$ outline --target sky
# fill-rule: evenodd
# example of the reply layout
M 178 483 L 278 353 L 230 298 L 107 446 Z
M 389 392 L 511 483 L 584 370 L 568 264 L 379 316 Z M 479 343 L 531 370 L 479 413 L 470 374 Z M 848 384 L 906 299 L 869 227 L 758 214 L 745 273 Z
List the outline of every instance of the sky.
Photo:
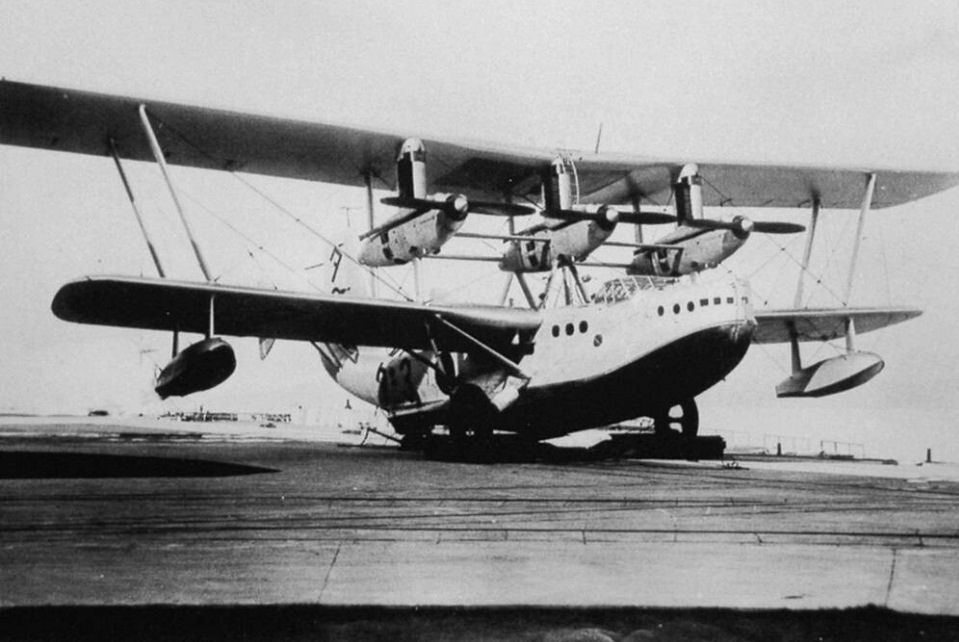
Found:
M 601 122 L 603 151 L 758 162 L 943 169 L 959 170 L 959 5 L 952 2 L 773 2 L 760 6 L 750 2 L 337 2 L 5 2 L 0 3 L 0 75 L 8 79 L 378 128 L 416 135 L 444 135 L 551 148 L 592 149 Z M 89 273 L 152 274 L 153 268 L 111 160 L 0 146 L 0 325 L 4 349 L 0 371 L 0 411 L 81 412 L 100 407 L 131 413 L 207 407 L 255 410 L 345 404 L 346 395 L 327 380 L 311 346 L 282 342 L 260 363 L 254 341 L 236 341 L 239 371 L 220 388 L 182 400 L 157 401 L 150 380 L 169 355 L 168 335 L 68 324 L 54 318 L 48 307 L 58 286 Z M 959 189 L 869 216 L 852 298 L 855 304 L 910 304 L 926 310 L 918 320 L 861 338 L 860 347 L 883 355 L 887 368 L 871 383 L 845 394 L 818 400 L 776 400 L 773 387 L 789 373 L 787 347 L 755 346 L 734 374 L 699 398 L 703 430 L 760 443 L 765 437 L 862 443 L 868 455 L 919 459 L 929 447 L 937 457 L 959 462 L 959 439 L 953 423 L 959 409 L 959 340 L 955 339 Z M 212 267 L 224 282 L 309 289 L 309 266 L 324 259 L 323 242 L 232 175 L 174 167 L 173 175 Z M 362 230 L 364 194 L 356 189 L 245 175 L 246 181 L 323 234 Z M 758 298 L 773 307 L 791 304 L 803 238 L 755 237 L 724 267 L 750 279 Z M 177 278 L 199 278 L 158 171 L 148 163 L 128 163 L 130 177 L 168 269 Z M 812 304 L 835 305 L 848 269 L 855 214 L 825 211 L 807 290 Z M 493 266 L 466 268 L 445 262 L 425 275 L 429 289 L 493 299 L 504 281 Z M 805 211 L 743 211 L 758 220 L 807 220 Z M 808 351 L 806 362 L 837 354 L 829 346 Z M 477 222 L 478 229 L 498 230 L 499 222 Z M 408 270 L 393 277 L 410 287 Z

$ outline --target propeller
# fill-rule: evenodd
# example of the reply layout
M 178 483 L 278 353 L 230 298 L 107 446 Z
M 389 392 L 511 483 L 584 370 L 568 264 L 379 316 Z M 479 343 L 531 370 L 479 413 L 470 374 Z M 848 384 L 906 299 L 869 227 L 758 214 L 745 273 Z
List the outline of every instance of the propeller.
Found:
M 418 210 L 440 209 L 453 217 L 459 219 L 470 213 L 498 216 L 524 216 L 531 215 L 537 212 L 536 208 L 529 206 L 517 204 L 480 201 L 471 201 L 463 195 L 454 194 L 441 199 L 434 199 L 392 196 L 381 199 L 382 204 L 403 208 Z
M 725 229 L 733 232 L 737 237 L 744 238 L 752 232 L 757 232 L 771 234 L 790 234 L 803 232 L 806 228 L 802 225 L 784 222 L 755 222 L 744 216 L 736 216 L 730 221 L 711 219 L 688 219 L 681 222 L 684 226 L 702 229 Z
M 644 212 L 624 211 L 608 205 L 601 206 L 585 209 L 561 209 L 545 210 L 541 213 L 544 217 L 560 219 L 572 222 L 585 221 L 583 220 L 594 221 L 602 225 L 614 225 L 619 222 L 641 225 L 653 225 L 669 223 L 675 223 L 678 219 L 672 215 L 650 212 Z

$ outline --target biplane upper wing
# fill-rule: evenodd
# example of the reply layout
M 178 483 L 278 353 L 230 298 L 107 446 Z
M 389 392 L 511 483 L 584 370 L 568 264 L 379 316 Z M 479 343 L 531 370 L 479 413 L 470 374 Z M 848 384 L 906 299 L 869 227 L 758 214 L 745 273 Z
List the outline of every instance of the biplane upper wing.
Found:
M 409 302 L 283 291 L 142 277 L 98 276 L 79 279 L 62 286 L 51 303 L 54 314 L 63 320 L 96 325 L 206 333 L 209 323 L 212 300 L 215 334 L 364 345 L 387 346 L 409 349 L 429 349 L 434 343 L 443 349 L 470 352 L 477 348 L 463 333 L 492 346 L 502 346 L 529 339 L 541 323 L 540 314 L 534 310 L 488 306 L 431 306 Z M 454 326 L 461 332 L 451 331 L 447 324 Z
M 789 342 L 794 333 L 799 341 L 828 341 L 844 337 L 847 331 L 847 320 L 853 319 L 856 333 L 860 334 L 906 321 L 922 314 L 921 310 L 904 307 L 876 307 L 871 308 L 797 309 L 755 311 L 758 326 L 753 335 L 753 343 L 772 343 Z
M 153 159 L 138 118 L 139 105 L 145 105 L 168 162 L 195 167 L 262 174 L 359 186 L 370 176 L 375 187 L 394 188 L 394 160 L 402 140 L 418 132 L 392 132 L 243 113 L 220 109 L 5 81 L 0 81 L 0 143 L 108 156 L 112 139 L 121 157 L 139 160 Z M 594 154 L 421 136 L 429 157 L 430 185 L 438 191 L 454 191 L 485 200 L 499 200 L 506 194 L 538 198 L 540 176 L 546 164 L 561 152 L 575 163 L 581 201 L 588 203 L 625 203 L 638 196 L 662 204 L 668 200 L 672 183 L 685 162 L 696 161 L 710 188 L 704 190 L 705 206 L 792 207 L 808 205 L 816 197 L 825 208 L 859 208 L 868 173 L 878 174 L 872 207 L 887 207 L 920 198 L 959 184 L 959 174 L 950 172 L 887 170 L 875 167 L 843 168 L 714 162 L 702 159 L 657 158 L 607 153 Z

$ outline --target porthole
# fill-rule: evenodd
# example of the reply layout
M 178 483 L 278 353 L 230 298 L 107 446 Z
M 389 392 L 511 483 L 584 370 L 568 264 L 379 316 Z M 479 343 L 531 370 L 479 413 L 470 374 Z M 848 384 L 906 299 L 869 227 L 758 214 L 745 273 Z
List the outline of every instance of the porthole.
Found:
M 714 305 L 719 305 L 723 302 L 722 301 L 721 297 L 714 297 L 713 302 Z
M 679 304 L 678 303 L 673 305 L 673 311 L 675 314 L 679 314 L 681 308 Z
M 599 347 L 602 343 L 603 340 L 601 335 L 599 334 L 598 334 L 594 336 L 593 343 L 595 347 Z
M 560 333 L 560 329 L 559 326 L 555 325 L 552 328 L 552 333 L 553 337 L 558 337 Z
M 571 337 L 574 333 L 575 329 L 573 324 L 572 323 L 568 323 L 565 328 L 566 334 Z
M 693 302 L 691 301 L 687 303 L 687 308 L 690 312 L 694 310 L 695 306 Z
M 579 330 L 581 333 L 585 333 L 588 329 L 588 323 L 585 321 L 581 321 L 579 325 Z
M 659 306 L 657 310 L 659 316 L 663 316 L 665 311 L 663 306 Z
M 734 297 L 727 297 L 726 302 L 728 304 L 733 304 L 734 302 Z
M 704 307 L 709 305 L 709 299 L 707 298 L 704 298 L 700 299 L 699 303 L 701 307 Z

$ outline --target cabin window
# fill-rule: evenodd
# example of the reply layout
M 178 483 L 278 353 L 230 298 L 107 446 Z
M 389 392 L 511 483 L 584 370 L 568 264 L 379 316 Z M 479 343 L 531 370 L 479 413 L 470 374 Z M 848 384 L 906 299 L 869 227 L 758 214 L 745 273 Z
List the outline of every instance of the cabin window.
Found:
M 602 343 L 603 340 L 601 334 L 596 334 L 593 340 L 594 347 L 599 347 Z
M 714 305 L 719 305 L 723 302 L 722 301 L 721 297 L 714 297 L 713 302 Z
M 726 302 L 728 304 L 733 304 L 734 302 L 734 297 L 727 297 Z
M 663 306 L 659 306 L 657 310 L 659 316 L 663 316 L 665 311 Z
M 579 325 L 579 330 L 581 333 L 585 333 L 588 329 L 588 323 L 585 321 L 581 321 Z
M 552 333 L 553 337 L 558 337 L 560 333 L 560 331 L 559 326 L 555 325 L 552 328 Z
M 574 333 L 575 329 L 573 324 L 572 323 L 568 323 L 565 328 L 567 336 L 572 336 Z
M 674 314 L 679 314 L 680 310 L 681 309 L 679 304 L 677 303 L 678 304 L 674 304 L 673 309 Z
M 687 303 L 687 308 L 690 312 L 694 310 L 695 306 L 693 302 L 691 301 Z
M 704 307 L 709 305 L 709 300 L 708 298 L 704 298 L 699 300 L 701 301 L 699 302 L 701 307 Z

